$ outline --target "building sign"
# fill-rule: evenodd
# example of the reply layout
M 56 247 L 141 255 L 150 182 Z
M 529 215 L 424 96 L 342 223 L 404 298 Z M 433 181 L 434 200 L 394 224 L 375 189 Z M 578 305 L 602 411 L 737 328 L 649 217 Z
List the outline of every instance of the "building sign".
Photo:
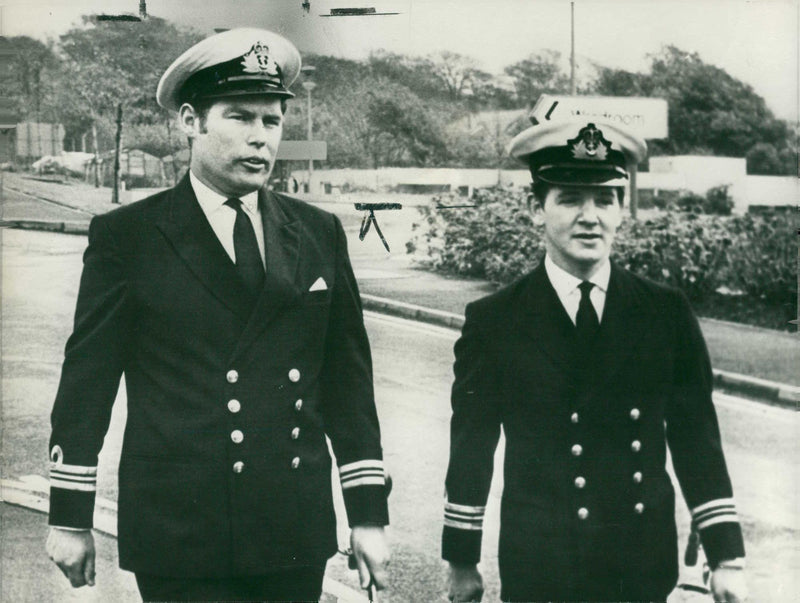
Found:
M 277 153 L 276 160 L 327 160 L 327 143 L 324 141 L 297 141 L 285 140 L 280 143 Z
M 543 94 L 529 113 L 529 117 L 534 124 L 585 117 L 603 122 L 621 125 L 645 139 L 659 139 L 668 137 L 667 103 L 665 99 L 635 97 L 586 96 L 567 96 Z

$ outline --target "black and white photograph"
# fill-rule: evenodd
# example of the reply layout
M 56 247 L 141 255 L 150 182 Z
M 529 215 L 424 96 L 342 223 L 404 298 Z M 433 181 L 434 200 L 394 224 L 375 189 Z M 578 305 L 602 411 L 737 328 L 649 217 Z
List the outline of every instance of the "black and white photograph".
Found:
M 0 0 L 0 598 L 1 602 L 318 601 L 325 603 L 514 601 L 791 603 L 800 596 L 798 453 L 800 386 L 800 178 L 800 2 L 796 0 L 210 0 Z

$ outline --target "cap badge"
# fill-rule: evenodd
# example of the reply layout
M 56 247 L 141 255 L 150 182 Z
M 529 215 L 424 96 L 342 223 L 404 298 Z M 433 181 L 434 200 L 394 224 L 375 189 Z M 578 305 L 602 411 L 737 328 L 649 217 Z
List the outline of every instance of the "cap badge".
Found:
M 594 161 L 604 161 L 612 144 L 604 138 L 602 131 L 597 128 L 594 123 L 589 123 L 586 127 L 582 128 L 576 138 L 568 140 L 568 147 L 575 159 L 580 159 Z
M 241 65 L 245 73 L 269 75 L 271 77 L 279 77 L 280 70 L 276 62 L 269 55 L 269 47 L 261 42 L 256 42 L 249 52 L 243 55 Z

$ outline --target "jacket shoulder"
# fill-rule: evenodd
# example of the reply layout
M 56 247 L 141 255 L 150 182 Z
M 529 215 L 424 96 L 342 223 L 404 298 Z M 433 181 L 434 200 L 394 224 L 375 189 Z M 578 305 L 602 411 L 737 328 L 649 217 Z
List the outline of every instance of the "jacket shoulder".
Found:
M 637 274 L 616 264 L 612 264 L 614 272 L 622 281 L 626 286 L 641 294 L 654 297 L 683 297 L 684 293 L 676 287 L 657 282 L 646 277 Z
M 163 204 L 176 189 L 170 188 L 129 204 L 115 208 L 105 213 L 96 215 L 92 220 L 106 222 L 112 225 L 123 224 L 129 221 L 134 221 L 149 213 L 155 208 Z
M 526 285 L 531 277 L 532 273 L 518 279 L 509 284 L 502 287 L 493 293 L 473 301 L 467 304 L 465 311 L 467 317 L 481 320 L 485 320 L 497 317 L 509 316 L 509 310 L 516 306 L 524 291 Z

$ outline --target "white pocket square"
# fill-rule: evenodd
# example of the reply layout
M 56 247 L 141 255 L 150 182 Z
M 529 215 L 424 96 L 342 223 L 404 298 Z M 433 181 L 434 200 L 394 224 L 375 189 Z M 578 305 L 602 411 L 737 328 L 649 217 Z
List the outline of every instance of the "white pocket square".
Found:
M 327 290 L 327 285 L 325 280 L 320 276 L 311 286 L 308 291 L 311 292 L 323 290 Z

